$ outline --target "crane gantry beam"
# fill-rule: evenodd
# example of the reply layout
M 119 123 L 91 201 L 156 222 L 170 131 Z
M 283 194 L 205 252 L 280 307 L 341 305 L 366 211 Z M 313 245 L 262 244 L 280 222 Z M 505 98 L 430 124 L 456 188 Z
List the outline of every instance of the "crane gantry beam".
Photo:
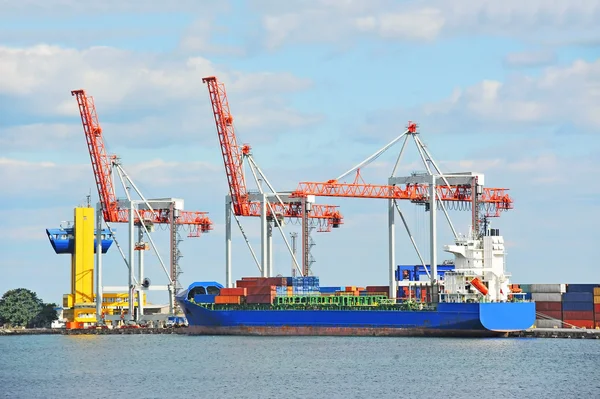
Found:
M 371 198 L 401 200 L 409 200 L 415 203 L 427 203 L 430 197 L 428 184 L 408 184 L 403 186 L 395 185 L 382 185 L 351 183 L 341 183 L 335 180 L 330 180 L 326 182 L 300 182 L 297 189 L 291 195 L 299 198 L 308 195 L 353 198 Z M 513 208 L 513 201 L 504 188 L 484 188 L 477 202 L 492 205 L 498 210 L 507 210 Z M 472 187 L 464 185 L 451 186 L 437 185 L 437 199 L 442 201 L 472 203 Z

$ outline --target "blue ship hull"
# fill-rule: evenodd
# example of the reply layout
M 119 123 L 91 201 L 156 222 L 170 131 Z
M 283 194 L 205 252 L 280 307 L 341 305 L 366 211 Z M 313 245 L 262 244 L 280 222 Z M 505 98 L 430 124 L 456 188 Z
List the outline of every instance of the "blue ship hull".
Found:
M 193 303 L 180 296 L 178 300 L 185 312 L 191 334 L 214 335 L 364 335 L 387 336 L 495 336 L 530 328 L 535 322 L 535 304 L 527 302 L 505 303 L 440 303 L 435 311 L 424 310 L 420 311 L 384 310 L 369 309 L 361 310 L 238 310 L 214 309 Z

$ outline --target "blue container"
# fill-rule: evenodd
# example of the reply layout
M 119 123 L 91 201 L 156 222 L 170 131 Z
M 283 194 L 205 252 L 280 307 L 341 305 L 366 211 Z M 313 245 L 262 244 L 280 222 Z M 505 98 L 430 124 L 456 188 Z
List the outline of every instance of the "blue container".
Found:
M 573 293 L 577 292 L 586 293 L 593 293 L 594 288 L 598 286 L 598 284 L 568 284 L 566 288 L 567 293 Z
M 563 302 L 562 305 L 562 310 L 563 312 L 568 311 L 592 311 L 594 310 L 594 306 L 593 302 L 589 301 L 591 302 Z
M 531 300 L 532 298 L 532 293 L 528 292 L 526 292 L 525 295 L 525 299 L 527 300 Z
M 194 301 L 197 303 L 215 303 L 215 297 L 216 295 L 201 294 L 198 294 L 194 295 Z
M 342 289 L 342 287 L 320 287 L 320 292 L 325 293 L 334 293 L 337 291 L 343 290 Z
M 593 304 L 593 293 L 591 292 L 566 292 L 568 293 L 563 293 L 562 298 L 562 302 L 588 302 Z

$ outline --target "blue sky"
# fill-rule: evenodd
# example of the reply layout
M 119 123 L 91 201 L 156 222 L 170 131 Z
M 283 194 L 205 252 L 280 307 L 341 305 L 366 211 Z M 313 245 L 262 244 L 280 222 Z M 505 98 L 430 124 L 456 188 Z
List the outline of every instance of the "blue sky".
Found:
M 509 242 L 507 265 L 516 283 L 600 282 L 600 270 L 595 263 L 600 204 L 596 177 L 600 169 L 600 0 L 465 1 L 318 0 L 310 1 L 172 1 L 105 1 L 100 4 L 60 0 L 0 1 L 0 173 L 4 195 L 0 196 L 1 235 L 0 292 L 20 286 L 36 290 L 44 300 L 58 302 L 69 287 L 69 257 L 53 255 L 44 230 L 72 217 L 74 208 L 91 192 L 95 203 L 97 194 L 72 89 L 84 88 L 94 96 L 109 153 L 116 153 L 146 197 L 184 197 L 187 210 L 208 211 L 216 227 L 210 234 L 182 242 L 183 284 L 202 279 L 224 280 L 224 198 L 228 188 L 203 76 L 215 75 L 226 84 L 240 142 L 252 144 L 255 159 L 278 190 L 293 190 L 299 181 L 323 181 L 336 177 L 400 134 L 409 119 L 419 122 L 421 137 L 444 170 L 485 172 L 487 187 L 509 187 L 516 209 L 493 221 Z M 325 285 L 387 284 L 386 201 L 322 198 L 318 202 L 339 205 L 346 222 L 338 231 L 315 234 L 313 271 Z M 400 147 L 394 147 L 362 172 L 369 183 L 385 184 Z M 257 273 L 242 237 L 236 231 L 234 242 L 234 278 Z M 106 284 L 125 285 L 127 273 L 115 247 L 106 257 Z M 425 253 L 427 221 L 422 208 L 401 204 Z M 292 262 L 278 233 L 275 237 L 275 271 L 287 275 Z M 417 261 L 404 232 L 398 228 L 397 263 L 413 263 Z M 158 284 L 164 278 L 156 260 L 148 258 L 148 275 Z M 452 212 L 456 228 L 463 233 L 468 230 L 469 214 Z M 242 220 L 258 252 L 258 221 Z M 401 172 L 422 169 L 413 147 Z M 440 248 L 452 238 L 440 217 Z M 168 260 L 165 231 L 154 234 Z M 126 241 L 124 225 L 116 227 Z M 298 229 L 291 225 L 285 235 Z

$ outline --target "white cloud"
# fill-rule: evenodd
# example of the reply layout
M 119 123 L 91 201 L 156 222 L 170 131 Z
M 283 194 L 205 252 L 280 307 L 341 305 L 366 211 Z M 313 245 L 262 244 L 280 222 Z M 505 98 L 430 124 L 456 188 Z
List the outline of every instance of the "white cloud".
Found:
M 34 124 L 11 126 L 4 128 L 0 128 L 0 153 L 7 153 L 12 151 L 49 150 L 54 150 L 63 149 L 70 143 L 79 136 L 83 139 L 80 126 L 76 124 L 32 123 Z
M 391 13 L 387 13 L 377 16 L 361 17 L 356 20 L 356 26 L 360 31 L 369 32 L 374 32 L 383 38 L 417 39 L 429 40 L 436 39 L 445 23 L 444 18 L 440 10 L 432 8 L 424 8 L 405 12 Z
M 79 122 L 77 104 L 69 91 L 82 88 L 94 98 L 101 125 L 119 132 L 124 144 L 142 143 L 144 147 L 162 145 L 199 137 L 199 126 L 214 126 L 206 85 L 201 82 L 204 76 L 216 76 L 226 85 L 237 124 L 243 128 L 257 128 L 262 136 L 281 133 L 286 129 L 313 124 L 321 120 L 320 116 L 306 115 L 290 107 L 282 97 L 286 93 L 304 90 L 313 85 L 309 79 L 297 77 L 287 72 L 242 72 L 217 67 L 208 59 L 201 57 L 180 58 L 134 52 L 108 47 L 93 47 L 81 50 L 48 45 L 38 45 L 27 48 L 0 47 L 0 95 L 12 100 L 18 111 L 36 119 L 55 117 L 72 120 L 74 126 Z M 31 149 L 39 148 L 38 141 L 33 139 L 37 135 L 42 141 L 57 138 L 50 146 L 56 147 L 70 133 L 71 125 L 59 124 L 44 126 L 40 123 L 33 123 L 27 126 L 4 128 L 0 141 L 10 149 L 27 147 L 23 134 L 28 134 Z M 3 116 L 10 126 L 10 113 Z
M 537 123 L 543 126 L 572 126 L 589 131 L 600 132 L 600 59 L 592 62 L 577 60 L 570 65 L 545 68 L 540 76 L 534 77 L 520 74 L 512 76 L 503 83 L 489 80 L 461 89 L 457 89 L 444 101 L 424 105 L 420 111 L 420 120 L 441 124 L 455 124 L 459 121 L 464 127 L 475 121 L 482 129 L 489 128 L 496 129 L 511 126 L 513 130 L 522 132 L 525 126 L 517 123 Z
M 193 0 L 180 0 L 167 2 L 156 0 L 130 0 L 126 1 L 114 0 L 104 0 L 99 2 L 95 2 L 70 0 L 0 0 L 0 9 L 2 9 L 4 15 L 48 15 L 57 14 L 63 16 L 67 15 L 88 14 L 92 15 L 103 14 L 128 13 L 132 12 L 139 13 L 160 13 L 201 11 L 204 13 L 210 13 L 220 10 L 228 10 L 230 1 L 224 0 L 217 2 L 200 2 Z
M 41 193 L 45 196 L 53 196 L 59 194 L 83 179 L 86 172 L 90 173 L 92 179 L 91 172 L 85 169 L 84 165 L 60 165 L 53 162 L 31 162 L 7 158 L 0 158 L 0 174 L 3 178 L 3 195 L 16 197 L 27 196 L 34 190 L 37 194 Z M 40 202 L 45 200 L 40 198 Z
M 559 32 L 589 36 L 590 30 L 598 30 L 596 21 L 600 19 L 600 3 L 596 0 L 554 0 L 532 0 L 528 1 L 510 0 L 500 2 L 493 0 L 482 0 L 475 2 L 468 0 L 447 1 L 443 0 L 399 2 L 386 0 L 360 1 L 337 1 L 323 0 L 307 2 L 253 0 L 254 8 L 264 14 L 263 27 L 266 32 L 266 46 L 272 49 L 280 47 L 287 42 L 330 42 L 349 41 L 354 35 L 362 33 L 373 33 L 385 38 L 404 40 L 430 40 L 447 35 L 480 33 L 505 36 L 526 35 L 530 37 L 540 34 L 545 39 Z
M 504 61 L 506 65 L 513 67 L 529 67 L 542 66 L 552 64 L 556 61 L 556 55 L 553 51 L 547 50 L 539 50 L 535 51 L 530 51 L 516 52 L 507 54 Z
M 233 55 L 239 56 L 244 54 L 245 50 L 237 46 L 222 44 L 214 44 L 212 41 L 213 36 L 217 33 L 221 35 L 227 32 L 226 28 L 215 26 L 214 19 L 203 14 L 203 16 L 194 21 L 186 30 L 181 37 L 179 45 L 182 50 L 188 52 L 195 52 L 204 54 Z

